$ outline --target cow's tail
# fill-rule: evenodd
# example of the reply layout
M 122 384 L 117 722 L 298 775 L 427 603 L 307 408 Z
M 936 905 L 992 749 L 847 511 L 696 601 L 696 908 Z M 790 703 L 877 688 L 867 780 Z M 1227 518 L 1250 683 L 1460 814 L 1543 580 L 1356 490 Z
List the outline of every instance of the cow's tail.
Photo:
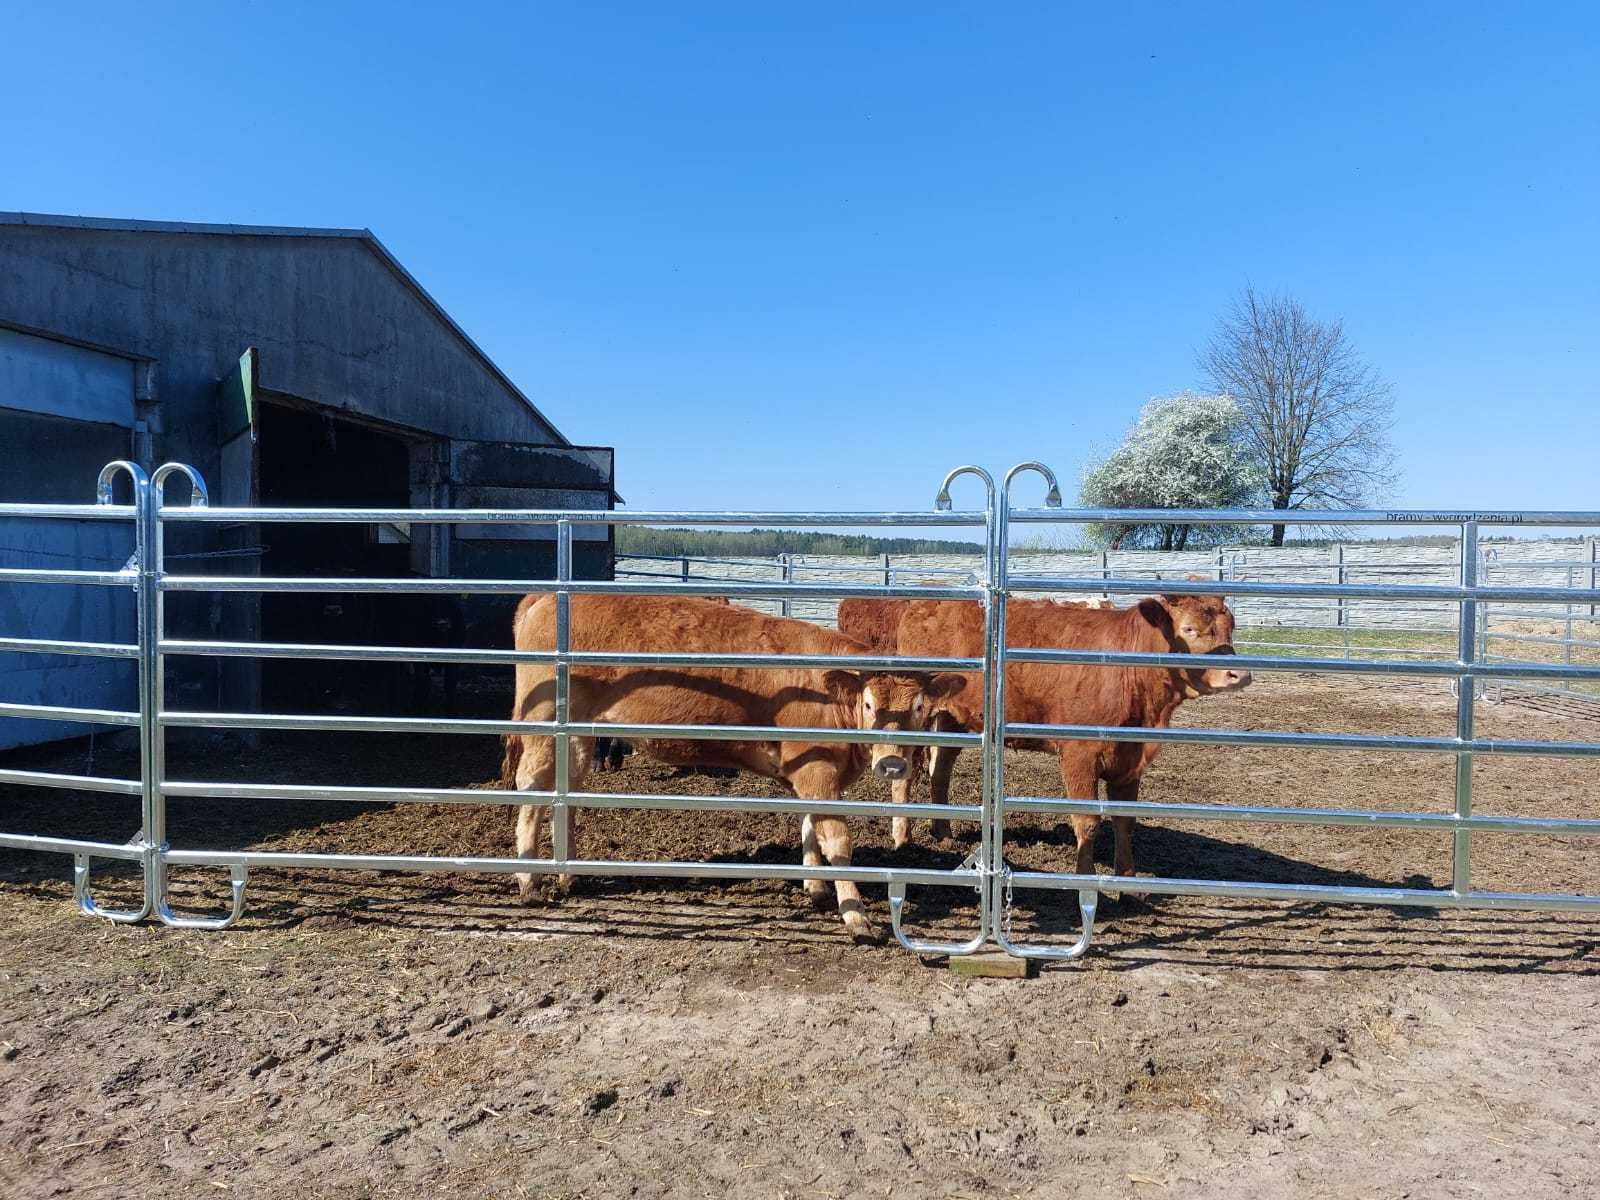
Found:
M 517 790 L 516 775 L 523 749 L 523 738 L 519 735 L 502 735 L 503 756 L 499 786 L 503 790 Z

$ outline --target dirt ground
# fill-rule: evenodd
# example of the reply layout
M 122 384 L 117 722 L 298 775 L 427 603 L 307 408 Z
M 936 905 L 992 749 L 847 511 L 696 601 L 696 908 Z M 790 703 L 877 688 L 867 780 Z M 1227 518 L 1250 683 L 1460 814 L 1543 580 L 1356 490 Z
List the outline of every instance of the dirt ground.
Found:
M 521 908 L 506 876 L 253 872 L 246 919 L 225 934 L 108 926 L 75 914 L 62 858 L 0 852 L 0 1195 L 122 1197 L 141 1187 L 172 1195 L 570 1197 L 1026 1196 L 1592 1196 L 1600 1193 L 1595 1081 L 1600 1072 L 1600 916 L 1176 900 L 1125 904 L 1106 920 L 1088 959 L 1026 980 L 969 980 L 897 948 L 850 945 L 836 916 L 811 910 L 797 884 L 587 880 L 561 905 Z M 1143 874 L 1314 882 L 1448 884 L 1449 837 L 1391 831 L 1142 822 L 1136 849 Z M 1446 810 L 1453 796 L 1453 762 L 1419 755 L 1169 747 L 1147 777 L 1146 798 Z M 512 810 L 494 807 L 194 802 L 172 802 L 172 844 L 499 856 L 510 852 Z M 178 746 L 170 760 L 172 778 L 461 786 L 494 778 L 499 750 L 491 739 L 286 735 L 253 749 Z M 1453 701 L 1437 687 L 1274 675 L 1240 695 L 1185 706 L 1182 724 L 1440 734 L 1453 731 Z M 796 862 L 797 817 L 615 811 L 586 814 L 577 838 L 583 856 Z M 1481 835 L 1475 842 L 1474 881 L 1492 888 L 1600 893 L 1600 849 L 1590 840 Z M 1480 811 L 1594 816 L 1594 760 L 1482 757 L 1475 771 Z M 0 787 L 0 828 L 122 839 L 138 824 L 125 800 Z M 885 821 L 857 823 L 858 863 L 956 864 L 974 845 L 973 830 L 894 853 Z M 1479 709 L 1486 736 L 1597 740 L 1600 724 L 1502 704 Z M 683 778 L 635 756 L 599 790 L 767 792 L 760 782 Z M 1066 868 L 1073 836 L 1050 821 L 1015 818 L 1007 852 L 1019 867 Z M 1070 941 L 1077 927 L 1071 894 L 1018 893 L 1015 936 Z M 956 933 L 975 919 L 966 893 L 920 888 L 913 896 L 915 932 Z M 1011 794 L 1058 792 L 1050 758 L 1008 755 Z M 227 889 L 221 871 L 181 871 L 176 894 L 188 909 L 220 905 Z M 85 742 L 7 756 L 6 765 L 91 770 Z M 95 879 L 104 903 L 130 895 L 130 877 L 108 863 Z M 93 771 L 131 771 L 130 751 L 99 745 Z M 976 798 L 976 761 L 959 764 L 958 798 Z M 886 922 L 881 888 L 865 889 L 875 916 Z

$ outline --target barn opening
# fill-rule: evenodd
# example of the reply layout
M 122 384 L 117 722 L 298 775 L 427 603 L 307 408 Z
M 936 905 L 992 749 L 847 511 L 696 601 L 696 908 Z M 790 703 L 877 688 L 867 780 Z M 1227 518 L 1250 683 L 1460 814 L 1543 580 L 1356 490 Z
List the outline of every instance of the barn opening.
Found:
M 411 501 L 412 460 L 428 453 L 431 439 L 344 418 L 327 410 L 268 401 L 261 404 L 257 421 L 256 467 L 259 504 L 269 507 L 327 507 L 406 508 Z M 348 644 L 427 644 L 450 631 L 446 597 L 320 593 L 265 593 L 260 602 L 260 633 L 265 641 Z M 259 525 L 261 573 L 266 576 L 396 578 L 415 574 L 410 528 L 402 524 L 294 524 Z M 349 662 L 308 659 L 267 659 L 262 666 L 263 699 L 274 711 L 335 710 L 358 707 L 369 712 L 414 712 L 426 703 L 427 676 L 401 664 Z

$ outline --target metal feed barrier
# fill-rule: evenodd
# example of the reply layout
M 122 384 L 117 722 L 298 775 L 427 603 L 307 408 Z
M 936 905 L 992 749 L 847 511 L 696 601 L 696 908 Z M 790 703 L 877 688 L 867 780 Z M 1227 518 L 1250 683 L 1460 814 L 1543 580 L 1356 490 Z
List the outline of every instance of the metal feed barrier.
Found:
M 1482 604 L 1600 604 L 1600 590 L 1487 585 L 1478 578 L 1480 525 L 1600 526 L 1599 512 L 1337 512 L 1193 511 L 1183 515 L 1192 524 L 1453 525 L 1461 529 L 1461 578 L 1450 585 L 1233 582 L 1229 594 L 1268 597 L 1446 602 L 1459 606 L 1458 655 L 1448 662 L 1240 655 L 1228 661 L 1243 669 L 1444 678 L 1459 682 L 1454 738 L 1005 723 L 1005 665 L 1010 662 L 1193 668 L 1195 655 L 1006 647 L 1005 597 L 1017 592 L 1146 594 L 1149 581 L 1009 574 L 1010 523 L 1170 521 L 1172 512 L 1062 509 L 1054 475 L 1040 463 L 1020 463 L 998 485 L 981 467 L 963 466 L 947 475 L 932 511 L 832 513 L 212 508 L 198 472 L 170 463 L 149 475 L 130 462 L 104 468 L 94 505 L 0 504 L 0 517 L 131 521 L 136 553 L 120 571 L 0 568 L 0 585 L 131 588 L 139 611 L 134 645 L 3 636 L 0 650 L 136 659 L 139 680 L 136 712 L 0 702 L 0 716 L 137 727 L 140 744 L 138 780 L 0 769 L 0 783 L 140 796 L 142 827 L 126 844 L 0 832 L 0 847 L 71 854 L 75 897 L 84 912 L 127 923 L 151 916 L 177 927 L 225 929 L 242 914 L 250 868 L 439 871 L 727 879 L 844 880 L 887 885 L 892 928 L 901 944 L 917 952 L 965 954 L 993 943 L 1018 956 L 1071 959 L 1083 955 L 1092 940 L 1098 896 L 1105 891 L 1439 907 L 1600 910 L 1600 896 L 1493 892 L 1472 888 L 1471 841 L 1475 831 L 1597 836 L 1600 820 L 1478 815 L 1472 809 L 1472 762 L 1476 754 L 1600 756 L 1600 742 L 1488 740 L 1474 735 L 1473 686 L 1484 681 L 1600 682 L 1597 665 L 1483 662 L 1477 633 Z M 1002 754 L 1006 737 L 1417 751 L 1453 756 L 1457 765 L 1454 807 L 1438 814 L 1008 795 Z M 1453 876 L 1449 889 L 1318 886 L 1012 870 L 1005 858 L 1006 816 L 1019 812 L 1448 830 L 1453 839 Z M 848 668 L 981 672 L 985 683 L 983 729 L 977 733 L 587 723 L 569 719 L 570 668 L 603 665 Z M 981 799 L 977 805 L 575 792 L 569 787 L 568 739 L 593 736 L 797 740 L 978 748 L 982 757 Z M 571 651 L 570 596 L 618 593 L 788 601 L 867 597 L 975 600 L 984 610 L 984 653 L 973 658 L 592 652 Z M 920 586 L 885 583 L 685 580 L 610 582 L 573 579 L 573 526 L 605 524 L 823 527 L 952 527 L 984 530 L 984 574 L 979 584 Z M 555 712 L 549 721 L 172 711 L 165 706 L 163 668 L 167 655 L 506 665 L 542 661 L 555 667 Z M 266 784 L 168 779 L 164 735 L 171 728 L 547 735 L 555 739 L 555 778 L 549 791 Z M 281 577 L 168 574 L 163 557 L 164 531 L 172 524 L 403 523 L 435 525 L 505 523 L 554 527 L 556 580 Z M 588 807 L 912 817 L 977 822 L 981 841 L 967 861 L 951 869 L 575 859 L 570 852 L 570 812 Z M 521 595 L 531 590 L 557 594 L 555 650 L 535 651 L 184 640 L 165 635 L 163 598 L 171 592 L 430 593 Z M 537 801 L 551 806 L 552 854 L 538 859 L 221 851 L 168 844 L 165 803 L 172 797 L 516 805 Z M 1016 889 L 1064 889 L 1078 892 L 1083 928 L 1070 945 L 1017 945 L 1010 933 L 1011 901 Z M 975 932 L 960 943 L 917 940 L 903 928 L 910 886 L 970 888 L 978 898 Z M 232 902 L 221 916 L 182 915 L 170 907 L 168 873 L 174 865 L 228 869 Z M 143 875 L 142 906 L 109 912 L 93 900 L 89 868 L 96 858 L 137 862 Z M 1044 507 L 1014 507 L 1010 487 L 1024 471 L 1040 474 L 1050 486 Z M 949 487 L 969 474 L 986 487 L 982 510 L 953 510 Z M 1167 594 L 1206 594 L 1218 590 L 1211 580 L 1161 583 Z M 191 484 L 188 504 L 166 505 L 164 487 L 174 474 Z M 113 486 L 125 474 L 132 482 L 132 503 L 114 504 Z

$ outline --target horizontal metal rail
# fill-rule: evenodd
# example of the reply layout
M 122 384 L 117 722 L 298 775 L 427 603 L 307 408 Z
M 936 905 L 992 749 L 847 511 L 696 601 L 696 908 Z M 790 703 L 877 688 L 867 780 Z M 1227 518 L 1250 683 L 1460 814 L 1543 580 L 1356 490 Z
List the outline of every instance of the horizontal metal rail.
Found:
M 1046 508 L 1012 508 L 1007 515 L 1011 523 L 1070 523 L 1169 524 L 1177 520 L 1189 525 L 1382 525 L 1386 526 L 1461 525 L 1470 521 L 1483 525 L 1567 526 L 1600 526 L 1600 511 L 1350 510 L 1318 510 L 1114 509 L 1086 508 L 1070 509 Z
M 8 502 L 0 504 L 0 519 L 9 517 L 78 520 L 132 520 L 136 515 L 136 508 L 130 505 L 100 504 L 37 504 Z
M 65 706 L 56 706 L 5 702 L 0 704 L 0 717 L 65 721 L 126 726 L 139 726 L 142 715 L 138 712 Z
M 298 508 L 260 507 L 170 507 L 159 510 L 162 522 L 260 524 L 265 523 L 554 525 L 561 522 L 577 525 L 649 526 L 656 525 L 710 526 L 731 525 L 776 525 L 790 528 L 813 527 L 868 527 L 891 526 L 932 527 L 984 526 L 987 514 L 979 511 L 829 512 L 678 512 L 566 509 L 561 510 Z
M 1443 831 L 1466 829 L 1485 832 L 1515 832 L 1547 835 L 1600 836 L 1600 819 L 1497 816 L 1477 813 L 1464 817 L 1451 813 L 1419 813 L 1372 810 L 1216 805 L 1181 802 L 1088 800 L 1047 797 L 1008 797 L 1003 801 L 1007 811 L 1204 820 L 1227 822 L 1409 828 Z
M 201 850 L 170 850 L 163 856 L 168 865 L 233 866 L 274 869 L 327 869 L 417 872 L 523 873 L 743 880 L 747 879 L 852 881 L 860 883 L 903 883 L 921 886 L 974 886 L 979 876 L 975 869 L 942 870 L 789 864 L 749 864 L 659 861 L 518 859 L 514 858 L 362 855 L 271 852 L 232 852 Z
M 0 652 L 9 651 L 58 655 L 74 655 L 125 658 L 138 658 L 140 648 L 134 644 L 88 642 L 18 637 L 0 637 Z
M 1600 756 L 1600 742 L 1582 742 L 1385 735 L 1209 729 L 1187 729 L 1057 724 L 1007 723 L 1004 733 L 1008 742 L 1015 740 L 1082 740 L 1128 742 L 1148 742 L 1380 751 L 1589 757 Z
M 1270 583 L 1205 580 L 1163 580 L 1152 590 L 1151 581 L 1112 579 L 1101 581 L 1083 577 L 1011 576 L 1007 582 L 1012 591 L 1069 592 L 1103 591 L 1108 593 L 1145 595 L 1155 590 L 1165 594 L 1210 596 L 1222 593 L 1228 596 L 1299 597 L 1372 600 L 1407 599 L 1453 602 L 1467 601 L 1490 602 L 1508 601 L 1557 604 L 1600 602 L 1600 590 L 1503 586 L 1337 584 L 1331 583 Z
M 0 833 L 0 848 L 23 850 L 48 853 L 85 854 L 97 857 L 139 862 L 144 856 L 146 847 L 138 843 L 111 843 L 44 836 Z
M 640 562 L 687 563 L 705 565 L 723 565 L 780 570 L 783 564 L 779 559 L 754 556 L 745 559 L 695 556 L 691 555 L 661 555 L 621 553 L 614 556 L 616 562 Z
M 1569 614 L 1565 612 L 1553 612 L 1547 609 L 1509 609 L 1501 607 L 1495 607 L 1486 614 L 1486 619 L 1492 621 L 1504 618 L 1524 618 L 1545 621 L 1558 621 L 1563 623 L 1569 619 L 1574 623 L 1600 624 L 1600 615 L 1575 612 Z
M 701 796 L 647 793 L 608 793 L 568 792 L 565 803 L 574 808 L 607 808 L 766 813 L 808 813 L 819 815 L 977 820 L 982 810 L 977 806 L 930 803 L 809 799 L 786 797 Z M 369 787 L 333 785 L 296 785 L 189 781 L 167 781 L 161 791 L 169 797 L 221 799 L 256 799 L 286 801 L 335 801 L 365 803 L 485 804 L 513 806 L 551 803 L 557 799 L 556 792 L 497 789 Z
M 4 768 L 0 770 L 0 784 L 6 784 L 137 796 L 141 794 L 140 780 Z
M 1026 648 L 1007 648 L 1006 657 L 1009 662 L 1066 665 L 1143 666 L 1193 670 L 1218 669 L 1419 676 L 1424 677 L 1537 678 L 1561 680 L 1600 679 L 1600 666 L 1546 664 L 1522 662 L 1504 663 L 1426 662 L 1255 655 L 1219 655 Z
M 819 742 L 966 747 L 980 745 L 982 735 L 975 733 L 767 726 L 713 726 L 628 723 L 569 722 L 442 718 L 420 718 L 166 711 L 158 717 L 163 727 L 242 728 L 296 731 L 491 734 L 552 736 L 561 731 L 577 737 L 597 737 L 744 742 Z
M 530 651 L 290 643 L 229 642 L 169 639 L 161 641 L 161 651 L 168 654 L 225 657 L 297 658 L 513 665 L 520 663 L 554 663 L 561 658 L 575 666 L 737 668 L 804 668 L 883 672 L 904 671 L 981 671 L 982 658 L 932 658 L 782 654 L 741 654 L 572 651 L 561 657 L 553 650 Z
M 0 583 L 52 584 L 63 585 L 132 587 L 138 583 L 138 573 L 124 570 L 103 571 L 72 569 L 2 567 L 0 571 Z
M 1507 641 L 1536 644 L 1555 645 L 1588 649 L 1600 649 L 1600 640 L 1577 638 L 1570 639 L 1553 635 L 1536 635 L 1500 632 L 1491 629 L 1484 632 L 1484 640 Z M 1562 618 L 1551 618 L 1556 621 Z
M 1522 910 L 1600 911 L 1600 896 L 1472 891 L 1462 892 L 1428 889 L 1292 884 L 1263 884 L 1244 882 L 1015 871 L 1005 878 L 1012 887 L 1026 889 L 1085 890 L 1228 898 L 1268 899 L 1307 903 L 1352 903 L 1377 905 Z
M 612 572 L 615 578 L 630 578 L 664 579 L 684 581 L 691 579 L 701 582 L 714 583 L 734 583 L 749 582 L 747 578 L 739 577 L 710 575 L 699 573 L 689 576 L 671 572 L 657 572 L 617 568 Z
M 552 580 L 439 579 L 417 577 L 371 578 L 227 576 L 190 576 L 166 575 L 158 583 L 163 592 L 189 592 L 417 594 L 554 594 L 558 583 Z M 731 598 L 811 599 L 880 598 L 974 600 L 982 597 L 978 587 L 944 587 L 897 585 L 784 583 L 780 581 L 727 584 L 692 580 L 667 584 L 617 583 L 609 581 L 574 581 L 559 586 L 573 595 L 725 596 Z
M 139 646 L 123 642 L 62 642 L 59 638 L 37 637 L 0 637 L 0 651 L 13 650 L 23 654 L 82 654 L 91 658 L 139 658 Z

